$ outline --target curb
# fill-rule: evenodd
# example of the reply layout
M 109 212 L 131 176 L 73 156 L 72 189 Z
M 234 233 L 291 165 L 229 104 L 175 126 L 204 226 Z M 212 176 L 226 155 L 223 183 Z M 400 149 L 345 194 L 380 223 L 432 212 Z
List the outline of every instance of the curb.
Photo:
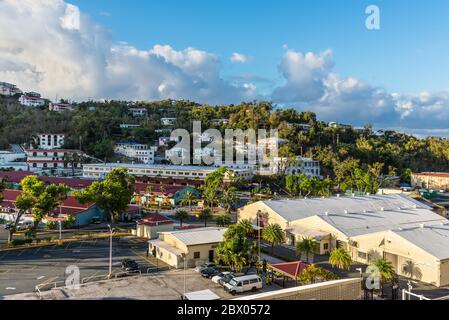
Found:
M 111 235 L 106 235 L 104 236 L 96 236 L 87 238 L 73 239 L 65 239 L 61 240 L 61 245 L 57 240 L 54 242 L 45 243 L 32 245 L 28 246 L 19 246 L 4 248 L 0 248 L 0 252 L 7 252 L 11 251 L 27 249 L 31 249 L 56 245 L 60 245 L 61 246 L 67 243 L 78 242 L 78 241 L 87 240 L 91 240 L 109 238 L 110 236 Z M 120 237 L 133 236 L 130 234 L 116 234 L 112 236 L 115 237 Z

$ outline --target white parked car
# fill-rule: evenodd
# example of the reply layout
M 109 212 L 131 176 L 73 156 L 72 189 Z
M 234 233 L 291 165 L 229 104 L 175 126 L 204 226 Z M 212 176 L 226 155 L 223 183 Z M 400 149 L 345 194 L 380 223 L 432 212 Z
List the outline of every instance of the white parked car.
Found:
M 211 281 L 217 284 L 221 283 L 219 281 L 228 276 L 232 275 L 232 273 L 230 272 L 222 272 L 217 275 L 213 277 L 212 277 Z
M 29 229 L 31 226 L 32 228 L 33 222 L 28 220 L 27 220 L 25 221 L 20 221 L 17 225 L 16 229 L 17 231 L 21 231 Z
M 229 282 L 224 285 L 224 290 L 234 295 L 238 293 L 242 293 L 250 291 L 255 291 L 262 288 L 263 287 L 262 280 L 258 275 L 246 275 L 248 276 L 236 277 L 232 278 Z

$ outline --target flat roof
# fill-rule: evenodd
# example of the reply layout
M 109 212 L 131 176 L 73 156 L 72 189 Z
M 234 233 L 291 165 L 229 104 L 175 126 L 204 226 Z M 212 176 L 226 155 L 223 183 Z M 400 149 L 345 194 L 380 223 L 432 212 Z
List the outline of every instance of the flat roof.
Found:
M 184 295 L 187 300 L 205 300 L 203 301 L 210 300 L 219 300 L 222 298 L 221 297 L 217 295 L 212 291 L 208 289 L 207 290 L 203 290 L 199 291 L 186 293 L 185 295 Z
M 213 243 L 217 243 L 223 241 L 223 236 L 227 229 L 228 228 L 216 227 L 208 227 L 206 228 L 198 228 L 186 230 L 173 231 L 169 232 L 162 232 L 162 234 L 170 234 L 172 235 L 187 246 L 192 245 L 204 244 Z
M 191 166 L 185 165 L 187 166 L 177 165 L 161 165 L 155 164 L 123 163 L 107 163 L 101 164 L 85 164 L 84 167 L 94 166 L 107 167 L 112 167 L 116 168 L 125 167 L 145 169 L 173 170 L 197 171 L 209 171 L 211 172 L 216 170 L 221 167 L 207 166 Z M 245 171 L 249 169 L 233 168 L 228 168 L 234 171 Z
M 290 200 L 262 201 L 265 205 L 278 214 L 285 220 L 290 222 L 304 219 L 313 216 L 317 216 L 338 230 L 348 236 L 356 236 L 371 233 L 389 230 L 402 227 L 411 227 L 423 223 L 447 221 L 448 220 L 432 211 L 430 207 L 416 200 L 401 194 L 393 194 L 391 195 L 377 195 L 360 197 L 356 196 L 352 197 L 336 197 Z

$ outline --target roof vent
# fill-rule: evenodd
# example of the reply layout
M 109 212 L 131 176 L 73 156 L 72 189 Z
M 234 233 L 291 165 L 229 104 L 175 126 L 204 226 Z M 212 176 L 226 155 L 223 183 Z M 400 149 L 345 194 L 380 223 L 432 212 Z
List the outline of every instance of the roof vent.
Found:
M 420 228 L 423 229 L 425 228 L 425 224 L 423 222 L 421 225 L 420 223 Z
M 372 195 L 370 193 L 366 193 L 367 197 L 368 196 Z
M 380 211 L 385 211 L 384 207 L 382 207 L 381 206 Z
M 401 211 L 403 209 L 400 207 L 398 207 L 398 210 Z
M 352 193 L 352 197 L 355 197 L 355 193 Z
M 340 198 L 340 194 L 337 194 L 336 197 L 339 198 Z
M 325 212 L 325 216 L 328 216 L 329 214 L 329 212 Z
M 345 210 L 344 213 L 347 214 L 349 213 L 348 210 Z
M 401 231 L 404 229 L 401 227 L 399 227 L 398 230 Z

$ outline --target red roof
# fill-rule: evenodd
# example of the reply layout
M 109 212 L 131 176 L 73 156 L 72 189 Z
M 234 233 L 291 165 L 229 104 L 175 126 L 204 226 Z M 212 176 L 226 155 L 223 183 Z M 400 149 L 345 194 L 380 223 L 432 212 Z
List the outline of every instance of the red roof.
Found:
M 64 201 L 62 205 L 57 207 L 51 214 L 59 214 L 72 215 L 80 213 L 85 211 L 95 204 L 92 203 L 81 204 L 76 198 L 72 196 L 68 196 Z M 18 190 L 13 190 L 7 189 L 3 191 L 4 199 L 0 206 L 8 208 L 15 208 L 14 204 L 16 199 L 22 192 Z
M 428 176 L 431 177 L 438 177 L 449 178 L 449 173 L 441 172 L 424 172 L 422 173 L 415 173 L 414 175 Z
M 47 183 L 56 184 L 63 184 L 70 187 L 75 189 L 80 188 L 85 188 L 91 185 L 95 180 L 83 179 L 77 178 L 55 177 L 43 176 L 39 176 L 39 179 Z M 0 170 L 0 179 L 5 177 L 8 182 L 19 183 L 24 178 L 31 175 L 36 175 L 35 173 L 28 171 L 11 171 L 1 172 Z
M 157 213 L 153 213 L 153 214 L 138 221 L 137 220 L 137 224 L 142 225 L 155 226 L 162 225 L 173 224 L 174 222 L 170 219 L 164 216 Z
M 309 266 L 309 264 L 301 262 L 302 261 L 297 261 L 295 262 L 289 262 L 276 264 L 272 264 L 271 267 L 275 270 L 284 274 L 292 278 L 297 278 L 301 273 L 301 272 Z
M 139 182 L 135 182 L 135 191 L 138 193 L 146 193 L 148 186 L 152 186 L 152 193 L 155 194 L 173 195 L 184 188 L 186 187 L 184 186 L 179 185 L 159 184 L 151 184 Z M 163 187 L 165 192 L 161 192 L 160 188 Z

